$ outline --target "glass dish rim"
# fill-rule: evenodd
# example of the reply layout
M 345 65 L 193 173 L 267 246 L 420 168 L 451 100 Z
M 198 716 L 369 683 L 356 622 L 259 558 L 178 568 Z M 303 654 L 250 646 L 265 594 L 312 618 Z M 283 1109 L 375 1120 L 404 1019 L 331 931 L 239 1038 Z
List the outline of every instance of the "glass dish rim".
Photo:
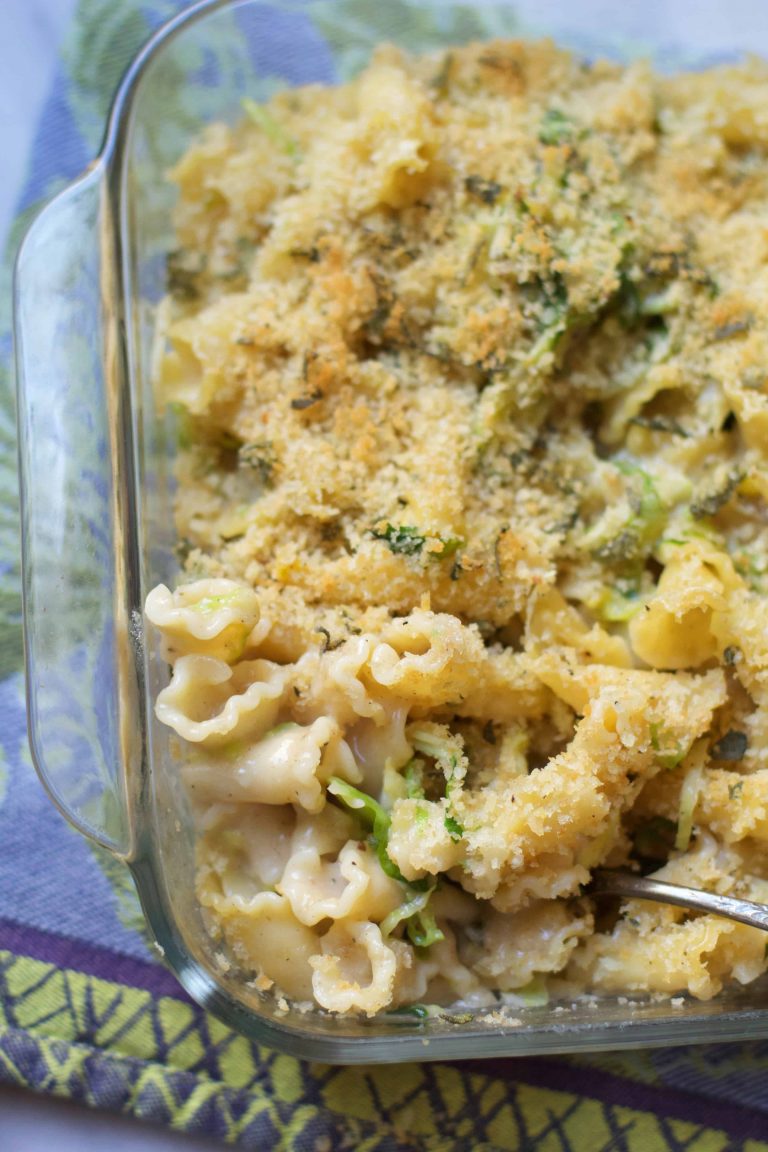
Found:
M 460 1059 L 581 1052 L 689 1043 L 694 1035 L 698 1042 L 736 1040 L 768 1035 L 768 1010 L 741 1008 L 690 1018 L 689 1014 L 670 1012 L 669 1019 L 626 1018 L 592 1024 L 585 1020 L 568 1023 L 568 1017 L 533 1018 L 527 1027 L 474 1026 L 433 1031 L 428 1023 L 413 1022 L 407 1033 L 375 1034 L 376 1020 L 370 1021 L 371 1035 L 343 1036 L 321 1035 L 260 1015 L 237 1000 L 215 977 L 188 955 L 163 888 L 162 874 L 151 830 L 146 823 L 134 828 L 131 852 L 121 857 L 131 870 L 151 932 L 179 983 L 200 1006 L 251 1039 L 299 1057 L 343 1064 L 394 1062 L 404 1060 Z M 107 239 L 114 248 L 117 269 L 114 284 L 118 313 L 124 316 L 131 288 L 128 264 L 122 254 L 128 235 L 128 191 L 123 176 L 132 109 L 142 81 L 153 61 L 180 33 L 219 10 L 252 7 L 265 0 L 198 0 L 155 30 L 128 67 L 112 100 L 99 153 L 87 170 L 68 184 L 40 213 L 62 200 L 94 176 L 102 182 L 113 228 Z M 132 565 L 132 548 L 137 548 L 137 493 L 129 477 L 121 477 L 131 531 L 121 559 L 126 568 Z M 84 834 L 98 840 L 98 835 L 77 821 L 52 789 L 30 738 L 35 767 L 50 796 L 63 815 Z M 27 706 L 32 699 L 30 637 L 24 604 Z M 134 456 L 134 434 L 129 420 L 124 427 L 128 440 L 125 452 Z M 18 272 L 25 241 L 17 254 L 15 277 L 18 294 Z M 311 11 L 311 4 L 289 4 L 285 7 Z M 27 233 L 35 228 L 36 216 Z

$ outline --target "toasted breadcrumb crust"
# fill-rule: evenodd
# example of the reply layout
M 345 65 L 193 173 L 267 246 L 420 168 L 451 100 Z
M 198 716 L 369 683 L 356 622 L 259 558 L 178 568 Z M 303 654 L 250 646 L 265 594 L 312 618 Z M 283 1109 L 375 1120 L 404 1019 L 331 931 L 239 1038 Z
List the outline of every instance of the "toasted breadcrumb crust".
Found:
M 257 835 L 241 804 L 201 799 L 200 899 L 240 963 L 291 995 L 340 1011 L 375 1011 L 415 1000 L 480 1003 L 488 989 L 511 993 L 548 974 L 552 990 L 714 995 L 726 984 L 754 980 L 767 966 L 760 932 L 715 918 L 629 900 L 617 913 L 590 907 L 580 894 L 596 865 L 631 867 L 756 900 L 768 897 L 768 470 L 768 68 L 761 61 L 669 78 L 643 64 L 588 63 L 546 42 L 475 43 L 446 55 L 412 58 L 386 45 L 352 84 L 285 91 L 235 126 L 211 125 L 171 174 L 179 189 L 159 396 L 174 411 L 179 444 L 177 518 L 184 582 L 233 581 L 256 592 L 258 634 L 227 622 L 226 648 L 199 639 L 186 657 L 279 667 L 270 723 L 314 724 L 326 713 L 366 771 L 362 787 L 388 811 L 388 889 L 374 853 L 359 859 L 372 887 L 414 899 L 408 886 L 442 878 L 433 899 L 442 940 L 417 948 L 385 902 L 376 916 L 340 914 L 312 928 L 295 920 L 285 882 L 259 879 L 241 838 Z M 256 911 L 241 904 L 250 883 L 274 932 L 290 931 L 304 968 L 296 979 L 257 948 Z M 339 703 L 342 658 L 371 702 L 365 722 Z M 391 735 L 373 770 L 359 757 L 376 725 Z M 361 828 L 352 821 L 317 856 L 330 860 Z M 286 844 L 302 812 L 282 806 Z M 195 780 L 220 769 L 211 754 Z M 405 784 L 417 761 L 421 791 Z M 198 666 L 184 664 L 183 692 Z M 380 969 L 383 994 L 368 994 Z

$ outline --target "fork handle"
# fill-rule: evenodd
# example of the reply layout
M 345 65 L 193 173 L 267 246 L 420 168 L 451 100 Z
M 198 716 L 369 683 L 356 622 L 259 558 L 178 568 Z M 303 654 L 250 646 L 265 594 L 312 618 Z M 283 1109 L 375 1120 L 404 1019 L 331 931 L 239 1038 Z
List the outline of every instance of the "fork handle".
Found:
M 699 911 L 713 913 L 768 931 L 768 905 L 747 900 L 718 894 L 616 870 L 596 870 L 592 876 L 592 881 L 586 892 L 591 895 L 608 894 L 665 903 Z

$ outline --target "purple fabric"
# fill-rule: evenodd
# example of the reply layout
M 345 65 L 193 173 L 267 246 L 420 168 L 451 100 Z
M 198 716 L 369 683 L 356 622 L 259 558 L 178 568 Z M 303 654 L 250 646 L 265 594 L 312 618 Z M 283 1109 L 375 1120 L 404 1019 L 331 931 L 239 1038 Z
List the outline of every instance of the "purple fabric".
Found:
M 85 944 L 79 940 L 20 924 L 0 917 L 0 948 L 24 956 L 54 964 L 63 969 L 71 969 L 102 979 L 145 990 L 156 996 L 169 996 L 192 1003 L 172 973 L 160 965 L 128 956 L 93 943 Z
M 645 1084 L 580 1064 L 569 1058 L 550 1059 L 533 1057 L 516 1060 L 490 1060 L 482 1064 L 483 1071 L 517 1083 L 547 1088 L 594 1099 L 608 1106 L 630 1108 L 653 1113 L 661 1121 L 665 1118 L 720 1129 L 739 1139 L 765 1140 L 768 1135 L 768 1117 L 765 1112 L 721 1100 L 710 1100 L 700 1095 L 660 1085 Z M 761 1102 L 768 1113 L 768 1091 Z M 458 1065 L 469 1070 L 472 1066 L 462 1062 Z

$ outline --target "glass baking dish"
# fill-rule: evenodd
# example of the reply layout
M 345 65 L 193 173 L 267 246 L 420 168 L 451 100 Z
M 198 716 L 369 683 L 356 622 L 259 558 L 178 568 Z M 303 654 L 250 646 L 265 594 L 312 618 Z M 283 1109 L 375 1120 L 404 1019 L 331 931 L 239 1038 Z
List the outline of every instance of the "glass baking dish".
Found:
M 633 4 L 626 12 L 598 2 L 469 4 L 355 0 L 204 0 L 164 27 L 135 60 L 115 99 L 101 155 L 91 168 L 42 212 L 28 233 L 17 260 L 16 305 L 26 642 L 30 742 L 38 771 L 53 800 L 76 828 L 110 850 L 130 868 L 159 951 L 192 997 L 241 1032 L 261 1042 L 305 1058 L 340 1063 L 487 1057 L 729 1040 L 768 1035 L 768 984 L 765 980 L 707 1003 L 589 999 L 573 1005 L 524 1008 L 511 1023 L 388 1016 L 363 1021 L 282 1008 L 256 991 L 220 958 L 201 921 L 193 890 L 193 836 L 183 793 L 174 772 L 167 737 L 155 721 L 151 702 L 168 674 L 153 645 L 144 645 L 142 603 L 149 588 L 175 579 L 171 429 L 153 406 L 152 383 L 155 306 L 165 291 L 165 257 L 173 245 L 170 218 L 174 194 L 164 175 L 206 122 L 239 119 L 244 95 L 263 100 L 279 87 L 344 79 L 364 64 L 374 44 L 387 39 L 419 52 L 493 35 L 550 34 L 564 45 L 589 54 L 650 54 L 661 67 L 707 63 L 768 39 L 768 28 L 756 6 L 733 20 L 733 5 L 707 6 L 708 18 L 681 25 L 686 37 L 681 48 L 673 14 L 655 25 Z

